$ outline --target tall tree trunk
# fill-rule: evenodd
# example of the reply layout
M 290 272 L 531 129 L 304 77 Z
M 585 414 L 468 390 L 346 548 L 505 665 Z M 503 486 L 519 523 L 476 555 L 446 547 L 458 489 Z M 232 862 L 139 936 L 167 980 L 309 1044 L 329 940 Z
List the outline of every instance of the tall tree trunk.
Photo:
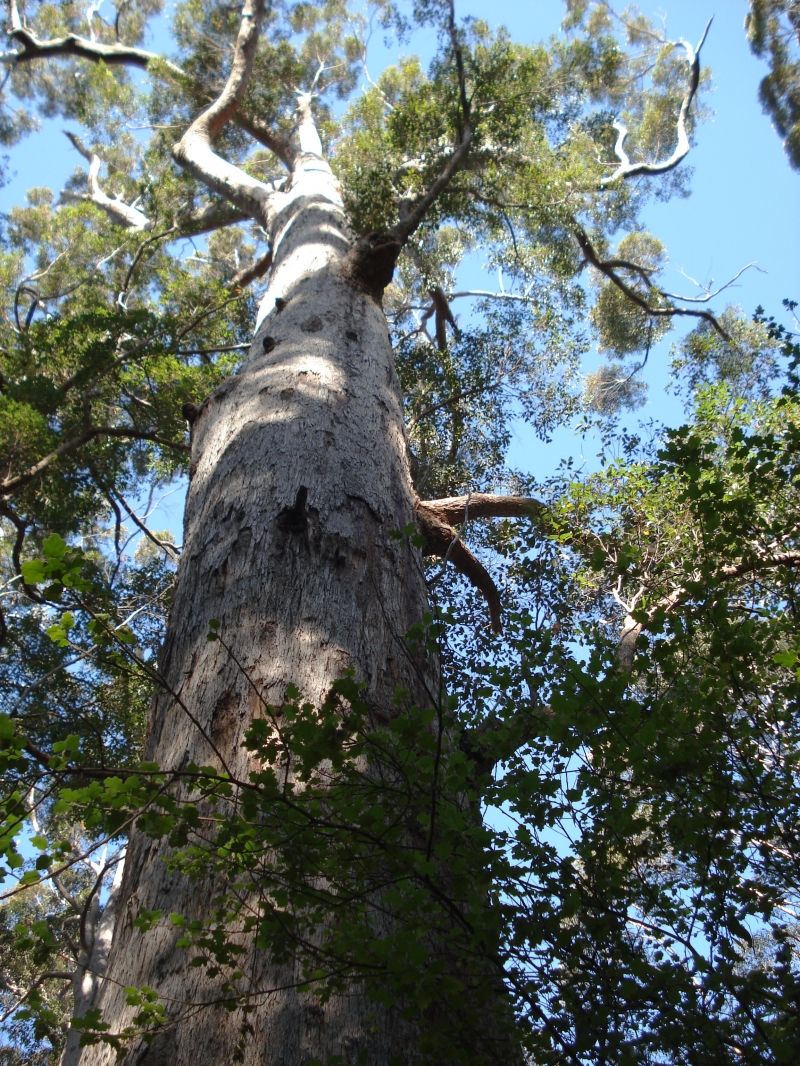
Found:
M 241 743 L 254 717 L 264 716 L 264 702 L 280 705 L 290 684 L 319 706 L 336 680 L 350 670 L 364 686 L 367 704 L 390 715 L 398 686 L 416 706 L 429 705 L 438 666 L 411 654 L 403 637 L 427 609 L 426 591 L 418 552 L 395 534 L 414 520 L 413 498 L 399 388 L 380 295 L 397 254 L 378 240 L 354 242 L 346 229 L 335 180 L 317 152 L 302 155 L 284 207 L 271 226 L 274 261 L 265 314 L 242 370 L 213 393 L 193 423 L 192 474 L 186 507 L 184 547 L 161 667 L 166 689 L 154 701 L 146 757 L 167 768 L 224 763 L 235 777 L 244 778 L 256 767 Z M 378 1006 L 357 990 L 320 1004 L 298 989 L 302 976 L 298 963 L 275 964 L 256 952 L 248 956 L 249 1013 L 201 1005 L 219 998 L 221 979 L 189 965 L 189 955 L 174 944 L 179 932 L 164 920 L 144 934 L 132 924 L 142 908 L 208 920 L 215 885 L 184 878 L 165 866 L 166 844 L 135 832 L 128 851 L 122 897 L 108 969 L 95 1005 L 118 1034 L 137 1012 L 125 1003 L 125 986 L 152 986 L 167 1006 L 171 1024 L 128 1045 L 122 1062 L 139 1066 L 216 1066 L 230 1061 L 237 1044 L 244 1064 L 299 1066 L 310 1061 L 379 1064 L 416 1061 L 417 1034 L 424 1021 L 406 1018 L 393 1005 Z M 114 1048 L 102 1043 L 83 1050 L 82 1066 L 117 1062 Z M 211 620 L 217 620 L 220 641 L 207 640 Z M 463 1061 L 485 1061 L 476 1051 Z

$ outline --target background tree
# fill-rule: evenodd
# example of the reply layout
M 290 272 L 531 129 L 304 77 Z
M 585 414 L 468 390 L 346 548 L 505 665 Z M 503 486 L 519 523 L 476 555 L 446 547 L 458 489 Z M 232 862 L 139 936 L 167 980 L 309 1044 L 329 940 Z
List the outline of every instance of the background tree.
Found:
M 417 4 L 412 16 L 438 43 L 430 68 L 406 58 L 357 93 L 365 26 L 341 5 L 179 4 L 170 59 L 143 49 L 145 26 L 162 5 L 19 4 L 8 3 L 8 141 L 25 131 L 35 110 L 82 125 L 69 132 L 78 170 L 60 194 L 37 188 L 8 217 L 1 268 L 9 296 L 2 326 L 3 699 L 3 849 L 7 874 L 3 1003 L 9 1055 L 91 1062 L 243 1062 L 790 1061 L 797 1044 L 797 895 L 796 386 L 793 338 L 774 322 L 708 311 L 708 294 L 681 301 L 660 282 L 665 249 L 640 223 L 648 196 L 681 192 L 702 80 L 700 42 L 669 41 L 635 11 L 619 17 L 605 4 L 568 3 L 567 36 L 527 48 L 440 3 Z M 623 434 L 601 473 L 539 482 L 504 467 L 512 421 L 521 416 L 543 437 L 574 415 L 636 403 L 635 373 L 676 314 L 697 326 L 675 358 L 689 389 L 686 426 L 650 441 Z M 147 525 L 153 500 L 182 472 L 190 477 L 183 545 Z M 584 390 L 578 363 L 593 335 L 611 362 Z M 497 291 L 463 282 L 477 250 L 503 282 Z M 403 13 L 384 3 L 374 8 L 385 29 L 405 33 Z M 249 286 L 269 279 L 258 311 Z
M 745 21 L 752 51 L 769 62 L 771 72 L 761 81 L 760 96 L 763 106 L 783 140 L 786 152 L 794 168 L 800 168 L 800 5 L 794 0 L 750 0 L 750 10 Z

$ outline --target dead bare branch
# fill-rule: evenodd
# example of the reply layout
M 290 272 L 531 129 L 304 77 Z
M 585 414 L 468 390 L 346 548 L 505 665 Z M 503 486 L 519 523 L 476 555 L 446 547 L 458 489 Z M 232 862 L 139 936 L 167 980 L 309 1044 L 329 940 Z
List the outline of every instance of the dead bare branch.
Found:
M 499 517 L 541 519 L 547 514 L 547 506 L 534 498 L 520 496 L 484 493 L 472 493 L 468 495 L 419 502 L 427 514 L 432 514 L 437 520 L 449 525 L 457 524 L 464 521 L 468 510 L 469 518 L 495 518 Z
M 440 517 L 427 503 L 417 500 L 416 513 L 421 533 L 424 539 L 423 551 L 427 554 L 437 556 L 447 562 L 451 562 L 484 596 L 487 602 L 492 629 L 496 633 L 502 632 L 501 608 L 499 592 L 493 580 L 483 565 L 465 545 L 454 528 Z
M 117 502 L 125 511 L 131 520 L 147 539 L 163 552 L 172 561 L 176 563 L 180 560 L 180 554 L 174 544 L 163 540 L 153 533 L 142 519 L 136 513 L 121 494 L 115 492 L 109 487 L 100 483 L 110 503 Z
M 36 977 L 28 988 L 24 990 L 15 988 L 8 988 L 16 997 L 15 1001 L 9 1007 L 0 1017 L 0 1025 L 4 1025 L 14 1014 L 45 981 L 52 980 L 71 981 L 73 977 L 72 972 L 62 971 L 46 971 Z

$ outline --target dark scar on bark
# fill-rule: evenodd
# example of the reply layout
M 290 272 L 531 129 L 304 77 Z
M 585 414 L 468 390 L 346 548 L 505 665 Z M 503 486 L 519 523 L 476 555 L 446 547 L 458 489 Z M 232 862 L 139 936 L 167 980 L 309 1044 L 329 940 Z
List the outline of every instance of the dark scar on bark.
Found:
M 277 517 L 277 525 L 283 532 L 293 534 L 301 534 L 307 530 L 309 518 L 306 507 L 308 495 L 308 489 L 302 485 L 297 492 L 295 502 L 291 507 L 283 509 Z
M 201 412 L 202 407 L 190 402 L 186 402 L 182 408 L 182 412 L 184 419 L 188 422 L 191 427 Z
M 395 266 L 402 247 L 400 240 L 391 233 L 383 231 L 375 231 L 358 238 L 352 246 L 342 265 L 342 273 L 354 286 L 366 292 L 378 300 L 392 279 Z
M 276 347 L 277 343 L 276 339 L 271 336 L 264 336 L 262 343 L 263 349 L 265 353 L 269 353 Z

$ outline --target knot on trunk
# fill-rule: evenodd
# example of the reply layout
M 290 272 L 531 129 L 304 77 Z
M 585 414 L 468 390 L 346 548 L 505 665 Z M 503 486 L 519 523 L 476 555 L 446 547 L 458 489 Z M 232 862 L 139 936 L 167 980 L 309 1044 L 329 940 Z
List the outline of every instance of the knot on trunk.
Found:
M 402 247 L 400 240 L 391 233 L 383 231 L 375 231 L 358 238 L 351 248 L 343 263 L 342 270 L 344 275 L 353 285 L 377 299 L 381 298 L 383 292 L 392 280 L 394 269 Z

